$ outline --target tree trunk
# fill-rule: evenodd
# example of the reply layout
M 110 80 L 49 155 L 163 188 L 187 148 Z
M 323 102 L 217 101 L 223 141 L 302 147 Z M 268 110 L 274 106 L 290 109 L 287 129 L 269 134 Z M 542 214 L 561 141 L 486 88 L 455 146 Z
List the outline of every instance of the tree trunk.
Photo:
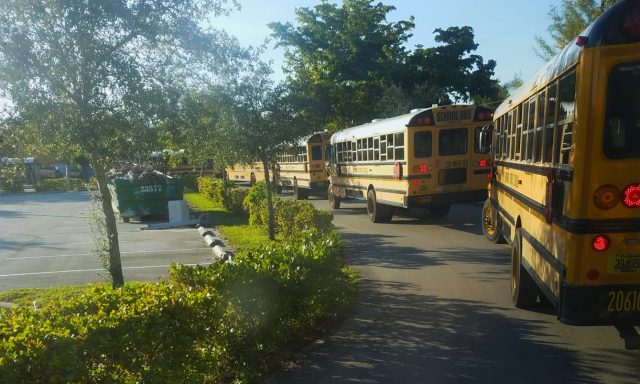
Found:
M 111 195 L 108 186 L 107 176 L 104 166 L 94 157 L 92 161 L 98 186 L 99 188 L 102 207 L 105 217 L 107 237 L 109 249 L 109 270 L 112 280 L 112 286 L 114 289 L 124 285 L 124 281 L 122 269 L 118 235 L 115 214 L 112 205 Z
M 269 172 L 268 162 L 263 159 L 262 161 L 267 194 L 268 223 L 268 234 L 270 240 L 275 240 L 274 210 L 272 196 L 272 186 L 270 181 Z

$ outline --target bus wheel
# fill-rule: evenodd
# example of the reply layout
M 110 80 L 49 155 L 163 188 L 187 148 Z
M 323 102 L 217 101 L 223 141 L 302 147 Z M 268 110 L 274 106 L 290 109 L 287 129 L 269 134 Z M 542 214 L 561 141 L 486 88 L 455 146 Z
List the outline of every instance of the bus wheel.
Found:
M 448 204 L 444 205 L 429 207 L 429 210 L 432 217 L 442 217 L 446 215 L 447 215 L 450 210 L 450 206 L 451 205 Z
M 500 225 L 499 224 L 497 212 L 494 210 L 489 198 L 484 203 L 482 210 L 482 231 L 485 237 L 491 242 L 496 244 L 505 242 Z
M 339 197 L 334 194 L 332 185 L 329 185 L 328 190 L 328 200 L 329 204 L 332 209 L 338 209 L 340 208 L 340 204 L 341 202 Z
M 538 289 L 537 285 L 524 267 L 522 261 L 522 239 L 521 228 L 518 228 L 515 233 L 515 237 L 512 245 L 511 266 L 511 285 L 512 301 L 516 307 L 524 309 L 532 307 L 537 303 Z
M 256 183 L 256 177 L 254 173 L 251 173 L 250 178 L 250 186 L 254 186 Z
M 391 221 L 393 214 L 393 208 L 385 205 L 377 203 L 375 191 L 372 188 L 367 195 L 367 211 L 370 221 L 376 223 L 387 222 Z
M 281 194 L 283 189 L 283 186 L 279 184 L 276 183 L 275 188 L 277 194 Z

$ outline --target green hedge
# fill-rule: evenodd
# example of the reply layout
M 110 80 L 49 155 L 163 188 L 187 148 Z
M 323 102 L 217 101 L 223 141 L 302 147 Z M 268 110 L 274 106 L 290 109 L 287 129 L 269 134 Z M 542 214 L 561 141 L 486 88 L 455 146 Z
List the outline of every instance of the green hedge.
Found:
M 11 192 L 11 193 L 23 191 L 23 176 L 24 172 L 22 164 L 0 164 L 0 187 L 6 192 Z
M 290 238 L 310 229 L 315 229 L 323 233 L 329 233 L 334 227 L 332 223 L 333 215 L 331 212 L 317 210 L 311 203 L 304 201 L 298 201 L 286 199 L 273 198 L 275 228 L 276 234 L 283 238 Z M 243 202 L 245 209 L 249 214 L 249 224 L 262 227 L 266 230 L 268 225 L 268 212 L 266 202 L 266 183 L 262 181 L 251 187 Z
M 317 336 L 318 329 L 340 319 L 352 302 L 355 291 L 355 274 L 341 262 L 339 236 L 333 232 L 326 234 L 311 229 L 294 240 L 271 244 L 260 251 L 239 256 L 234 264 L 224 263 L 192 267 L 178 265 L 171 268 L 169 280 L 156 283 L 128 284 L 116 291 L 106 286 L 91 287 L 82 293 L 41 304 L 35 302 L 15 308 L 11 315 L 0 311 L 0 378 L 11 383 L 49 382 L 54 383 L 135 383 L 191 382 L 242 383 L 257 382 L 304 342 Z
M 88 189 L 85 184 L 82 180 L 74 178 L 69 178 L 69 189 L 67 189 L 67 182 L 65 178 L 51 178 L 47 179 L 41 179 L 35 187 L 36 191 L 83 191 Z
M 226 209 L 237 214 L 245 214 L 242 203 L 248 192 L 240 189 L 231 181 L 202 176 L 197 178 L 197 182 L 198 192 L 202 194 L 211 200 L 220 204 Z

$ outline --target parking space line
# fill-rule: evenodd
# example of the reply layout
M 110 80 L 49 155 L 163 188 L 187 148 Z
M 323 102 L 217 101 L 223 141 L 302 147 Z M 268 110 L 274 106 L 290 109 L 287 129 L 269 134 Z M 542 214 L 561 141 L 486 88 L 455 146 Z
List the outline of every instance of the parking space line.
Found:
M 46 255 L 38 256 L 12 257 L 7 258 L 4 260 L 16 260 L 37 259 L 50 258 L 65 257 L 88 256 L 93 256 L 89 253 L 77 253 L 75 254 Z M 120 254 L 152 253 L 178 252 L 197 251 L 204 250 L 208 248 L 186 248 L 184 249 L 175 249 L 153 250 L 127 251 L 120 252 Z
M 89 272 L 93 272 L 106 271 L 101 268 L 99 269 L 88 269 L 66 270 L 56 271 L 34 272 L 21 273 L 9 274 L 0 274 L 0 277 L 12 277 L 23 276 L 42 275 L 53 274 L 70 273 Z M 165 268 L 167 268 L 172 265 L 157 265 L 153 266 L 145 266 L 123 267 L 122 270 L 139 269 Z M 211 263 L 192 263 L 188 264 L 182 264 L 188 266 L 205 265 L 209 265 Z

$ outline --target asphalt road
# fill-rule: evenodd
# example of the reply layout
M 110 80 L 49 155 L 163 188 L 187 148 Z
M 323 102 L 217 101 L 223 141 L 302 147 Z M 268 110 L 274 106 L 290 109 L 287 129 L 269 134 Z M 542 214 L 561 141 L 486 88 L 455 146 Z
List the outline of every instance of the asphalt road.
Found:
M 106 273 L 99 259 L 90 253 L 93 241 L 89 225 L 89 194 L 80 192 L 76 193 L 31 193 L 7 196 L 0 196 L 0 292 L 11 288 L 34 287 L 45 287 L 106 281 Z M 185 264 L 210 263 L 211 251 L 202 241 L 195 229 L 187 228 L 159 230 L 141 230 L 147 223 L 119 223 L 118 227 L 122 262 L 125 281 L 140 280 L 155 280 L 166 275 L 171 262 L 181 262 Z
M 368 221 L 364 204 L 344 205 L 336 211 L 334 222 L 344 236 L 348 260 L 360 273 L 362 279 L 354 311 L 335 333 L 300 352 L 284 373 L 271 378 L 266 382 L 279 384 L 298 383 L 640 383 L 640 351 L 626 351 L 614 327 L 574 327 L 560 324 L 550 307 L 541 305 L 534 311 L 519 310 L 512 306 L 510 296 L 510 252 L 508 246 L 490 244 L 482 235 L 479 223 L 481 204 L 456 205 L 445 218 L 420 220 L 416 218 L 395 216 L 391 224 L 373 224 Z M 327 209 L 327 201 L 311 200 L 318 207 Z

